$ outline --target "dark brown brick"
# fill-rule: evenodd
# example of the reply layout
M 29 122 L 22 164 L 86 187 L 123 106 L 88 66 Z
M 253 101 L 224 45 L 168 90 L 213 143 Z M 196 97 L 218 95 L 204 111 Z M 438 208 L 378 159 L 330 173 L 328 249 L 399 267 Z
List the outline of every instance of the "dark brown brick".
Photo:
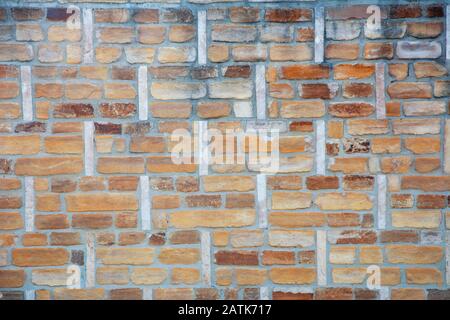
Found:
M 216 264 L 223 265 L 258 265 L 258 251 L 237 251 L 239 250 L 229 251 L 222 250 L 215 253 Z

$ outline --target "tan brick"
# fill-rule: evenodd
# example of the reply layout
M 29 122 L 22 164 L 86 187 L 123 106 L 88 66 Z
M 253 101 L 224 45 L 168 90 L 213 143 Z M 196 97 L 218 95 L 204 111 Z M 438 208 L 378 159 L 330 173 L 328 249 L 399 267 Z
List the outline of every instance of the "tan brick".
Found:
M 206 176 L 202 178 L 202 183 L 205 191 L 208 192 L 236 191 L 242 192 L 254 190 L 255 188 L 255 182 L 252 176 Z
M 349 192 L 344 194 L 336 193 L 329 193 L 321 194 L 316 197 L 315 204 L 318 205 L 321 210 L 368 210 L 373 207 L 373 203 L 366 194 Z
M 200 258 L 200 253 L 198 249 L 194 248 L 162 248 L 159 254 L 158 258 L 161 263 L 166 264 L 192 264 L 198 262 Z
M 236 227 L 252 225 L 255 221 L 255 211 L 248 209 L 241 209 L 239 210 L 203 210 L 181 211 L 173 212 L 170 216 L 170 225 L 179 228 L 211 227 Z
M 134 284 L 139 285 L 144 285 L 161 284 L 168 277 L 168 273 L 166 269 L 160 268 L 134 268 L 131 273 L 131 280 Z
M 312 196 L 310 193 L 298 192 L 272 192 L 272 209 L 279 210 L 285 210 L 302 209 L 310 207 L 312 202 Z
M 413 264 L 429 264 L 436 263 L 440 262 L 443 256 L 442 247 L 436 246 L 426 246 L 404 245 L 388 245 L 386 249 L 387 258 L 390 263 Z
M 173 268 L 172 271 L 171 279 L 171 283 L 176 284 L 184 284 L 186 285 L 198 283 L 200 280 L 200 272 L 198 269 L 190 268 Z
M 144 159 L 140 157 L 99 157 L 97 165 L 97 171 L 100 173 L 114 173 L 112 174 L 121 173 L 126 173 L 130 174 L 137 173 L 145 173 L 144 163 Z
M 0 230 L 13 230 L 20 229 L 24 226 L 24 222 L 22 217 L 20 213 L 16 212 L 1 212 L 0 215 Z
M 0 136 L 0 154 L 11 155 L 17 154 L 20 155 L 26 155 L 35 154 L 40 151 L 40 137 L 37 135 L 28 135 L 26 136 Z
M 420 210 L 416 211 L 392 211 L 392 226 L 399 228 L 438 228 L 440 224 L 441 219 L 441 215 L 439 210 Z
M 78 194 L 68 195 L 65 197 L 67 210 L 72 212 L 95 211 L 109 211 L 132 210 L 137 210 L 138 208 L 137 200 L 135 195 L 127 193 L 117 194 L 102 194 Z

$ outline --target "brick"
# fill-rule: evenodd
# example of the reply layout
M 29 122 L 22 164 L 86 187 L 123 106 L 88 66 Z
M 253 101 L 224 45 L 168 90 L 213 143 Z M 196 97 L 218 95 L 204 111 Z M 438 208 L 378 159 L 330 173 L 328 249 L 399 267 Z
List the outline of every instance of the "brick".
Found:
M 120 23 L 127 22 L 129 18 L 129 14 L 127 9 L 97 9 L 94 13 L 95 21 L 101 23 Z
M 439 227 L 440 223 L 440 212 L 435 210 L 422 210 L 418 211 L 396 211 L 392 212 L 392 226 L 400 228 L 435 228 Z
M 360 98 L 369 97 L 373 95 L 373 89 L 372 85 L 364 83 L 350 83 L 348 84 L 344 84 L 343 89 L 343 97 L 348 98 Z
M 145 170 L 144 165 L 144 159 L 139 157 L 102 157 L 98 159 L 97 167 L 98 173 L 144 173 Z
M 420 118 L 422 119 L 401 119 L 392 121 L 393 131 L 394 134 L 440 134 L 440 124 L 439 119 L 426 119 Z
M 167 271 L 162 268 L 134 268 L 131 274 L 131 280 L 134 284 L 138 285 L 142 285 L 161 284 L 168 276 Z
M 105 293 L 103 288 L 78 289 L 55 288 L 54 293 L 54 299 L 57 300 L 101 300 L 105 298 Z
M 200 273 L 198 269 L 188 268 L 174 268 L 172 270 L 171 283 L 176 284 L 194 284 L 200 281 Z
M 272 46 L 269 50 L 270 60 L 275 61 L 306 61 L 312 59 L 312 51 L 309 46 L 300 44 L 301 45 L 290 46 L 284 45 Z
M 153 248 L 129 248 L 101 247 L 96 249 L 96 256 L 103 264 L 108 265 L 147 265 L 153 263 L 155 253 Z
M 407 173 L 412 164 L 412 159 L 409 157 L 393 157 L 391 158 L 382 158 L 381 161 L 381 171 L 384 173 Z
M 415 137 L 411 138 L 406 138 L 404 142 L 405 144 L 405 148 L 412 152 L 416 154 L 424 154 L 435 153 L 440 151 L 440 140 L 437 136 L 436 138 L 432 137 Z
M 348 124 L 348 130 L 351 135 L 356 135 L 377 134 L 384 134 L 389 132 L 388 121 L 386 120 L 358 119 L 352 119 L 347 122 Z
M 439 77 L 449 74 L 446 68 L 440 64 L 439 63 L 430 61 L 432 62 L 418 62 L 414 63 L 414 72 L 416 76 L 416 78 Z
M 298 268 L 280 267 L 272 268 L 269 273 L 271 279 L 274 283 L 279 284 L 309 284 L 314 282 L 316 277 L 316 270 L 311 268 Z
M 396 288 L 391 291 L 391 299 L 394 300 L 423 300 L 426 298 L 425 297 L 423 289 L 415 288 Z
M 318 101 L 282 101 L 280 112 L 281 117 L 286 118 L 304 118 L 302 117 L 315 118 L 322 117 L 325 113 L 325 105 L 323 101 L 316 100 Z
M 18 288 L 22 287 L 25 283 L 26 277 L 24 270 L 0 270 L 0 286 L 3 288 Z
M 344 194 L 334 193 L 328 193 L 326 194 L 321 194 L 317 196 L 315 201 L 316 205 L 318 205 L 320 209 L 325 210 L 367 210 L 371 209 L 373 205 L 371 201 L 367 195 L 358 193 L 348 193 Z
M 17 97 L 19 93 L 19 87 L 17 83 L 16 82 L 8 81 L 4 81 L 0 82 L 0 99 L 9 99 Z
M 354 157 L 352 158 L 334 158 L 334 163 L 333 163 L 329 166 L 329 170 L 336 172 L 340 171 L 347 174 L 363 173 L 367 173 L 368 169 L 368 159 L 366 158 L 358 158 Z
M 312 11 L 308 9 L 291 9 L 285 8 L 287 9 L 269 9 L 265 11 L 265 21 L 269 22 L 273 22 L 288 23 L 293 22 L 312 21 Z
M 362 79 L 370 77 L 374 74 L 375 69 L 374 65 L 370 64 L 339 64 L 334 67 L 334 79 L 337 80 L 358 79 Z
M 360 49 L 358 44 L 342 43 L 331 43 L 333 44 L 328 44 L 325 48 L 325 57 L 328 59 L 351 60 L 355 60 L 358 58 L 359 54 L 359 49 Z
M 215 260 L 218 265 L 258 265 L 258 255 L 256 251 L 252 251 L 234 250 L 233 251 L 229 250 L 230 251 L 219 251 L 215 253 Z
M 275 247 L 308 247 L 314 245 L 315 241 L 314 238 L 315 234 L 311 231 L 295 230 L 291 230 L 287 231 L 283 230 L 271 230 L 269 233 L 269 245 Z
M 394 48 L 392 43 L 367 43 L 364 47 L 364 58 L 369 60 L 374 59 L 392 59 L 394 55 Z
M 328 107 L 328 111 L 332 116 L 340 118 L 364 117 L 368 116 L 374 112 L 374 108 L 371 104 L 365 103 L 333 103 Z
M 281 210 L 303 209 L 311 206 L 312 197 L 310 193 L 290 192 L 274 192 L 272 195 L 272 209 Z
M 325 79 L 329 78 L 330 68 L 325 65 L 293 65 L 291 66 L 285 66 L 281 67 L 281 78 L 288 80 L 308 80 L 321 79 Z
M 241 192 L 255 190 L 255 182 L 253 178 L 249 176 L 206 176 L 202 178 L 203 187 L 206 192 L 214 192 L 233 191 L 237 191 Z
M 137 210 L 138 208 L 137 200 L 135 196 L 131 194 L 108 194 L 82 194 L 66 195 L 66 207 L 68 211 L 73 212 L 96 211 L 109 211 L 132 210 Z
M 404 80 L 408 75 L 408 64 L 394 63 L 396 64 L 389 64 L 388 69 L 390 77 L 391 76 L 397 80 Z
M 72 214 L 72 228 L 89 229 L 103 229 L 111 227 L 113 223 L 113 217 L 109 214 L 104 214 L 98 213 L 94 214 Z M 120 222 L 118 225 L 120 226 Z
M 314 227 L 323 226 L 326 222 L 326 217 L 323 213 L 317 212 L 302 212 L 301 214 L 293 212 L 272 212 L 269 217 L 269 221 L 271 225 L 280 227 L 289 228 Z
M 156 173 L 173 172 L 196 172 L 196 165 L 191 163 L 186 163 L 187 161 L 184 161 L 185 163 L 179 164 L 174 164 L 171 158 L 172 157 L 160 156 L 147 157 L 147 171 Z M 189 161 L 192 159 L 184 159 Z
M 40 148 L 40 140 L 39 136 L 35 135 L 30 135 L 26 136 L 0 136 L 0 154 L 7 155 L 19 154 L 20 155 L 26 155 L 35 154 L 39 152 Z
M 212 26 L 211 37 L 212 41 L 225 42 L 250 42 L 256 39 L 257 32 L 255 26 L 243 25 L 219 25 L 217 24 Z
M 122 54 L 122 52 L 121 48 L 101 46 L 95 48 L 95 56 L 97 61 L 101 63 L 109 63 L 114 62 L 118 60 Z
M 42 30 L 40 26 L 35 24 L 17 24 L 16 27 L 16 40 L 21 41 L 42 41 L 44 38 Z
M 127 27 L 103 27 L 98 29 L 96 34 L 97 38 L 100 42 L 107 43 L 115 43 L 122 44 L 131 43 L 134 37 L 134 29 Z
M 18 44 L 0 43 L 0 61 L 30 61 L 33 59 L 34 53 L 33 49 L 30 45 L 26 44 Z
M 0 215 L 0 230 L 15 230 L 23 228 L 24 224 L 23 218 L 22 217 L 20 213 L 16 212 L 1 212 Z

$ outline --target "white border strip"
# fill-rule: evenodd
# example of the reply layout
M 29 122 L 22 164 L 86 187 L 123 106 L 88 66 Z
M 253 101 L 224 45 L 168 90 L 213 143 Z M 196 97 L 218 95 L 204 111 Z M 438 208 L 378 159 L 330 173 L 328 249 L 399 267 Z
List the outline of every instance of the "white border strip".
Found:
M 448 120 L 445 120 L 444 137 L 444 172 L 448 174 L 450 174 L 450 119 L 446 119 Z
M 146 65 L 141 65 L 138 69 L 138 89 L 139 111 L 139 120 L 148 120 L 148 70 Z
M 209 231 L 202 231 L 201 234 L 201 250 L 202 272 L 202 276 L 203 284 L 206 286 L 211 286 L 211 236 Z
M 324 60 L 324 34 L 325 30 L 324 17 L 324 7 L 316 7 L 314 11 L 315 11 L 315 26 L 314 31 L 315 35 L 314 46 L 314 59 L 315 63 L 322 63 Z
M 325 132 L 325 121 L 323 120 L 317 120 L 316 123 L 316 174 L 319 175 L 325 175 L 325 157 L 326 153 Z
M 447 5 L 446 12 L 446 59 L 449 60 L 450 60 L 450 5 Z
M 94 125 L 93 121 L 85 121 L 84 124 L 84 142 L 85 160 L 84 158 L 85 164 L 85 175 L 88 176 L 93 176 L 94 174 Z
M 32 101 L 31 70 L 30 66 L 20 66 L 21 80 L 22 101 L 22 105 L 23 121 L 33 121 L 33 106 Z
M 268 224 L 267 217 L 267 182 L 266 178 L 267 178 L 265 174 L 258 174 L 256 175 L 257 181 L 257 210 L 258 216 L 259 228 L 267 228 Z
M 25 224 L 26 232 L 32 232 L 34 229 L 34 204 L 35 200 L 34 185 L 34 178 L 32 177 L 27 176 L 24 180 L 25 188 Z
M 84 46 L 83 63 L 93 63 L 94 58 L 93 37 L 93 14 L 92 9 L 83 9 L 83 20 L 84 42 Z
M 85 277 L 86 284 L 86 288 L 91 288 L 95 287 L 95 234 L 90 232 L 91 233 L 87 233 L 86 238 L 87 236 L 86 243 L 86 279 Z
M 324 230 L 317 230 L 316 246 L 317 262 L 317 280 L 318 286 L 327 286 L 327 259 L 326 254 L 327 248 L 326 250 L 327 242 L 327 232 Z
M 387 180 L 386 175 L 380 175 L 377 175 L 377 192 L 378 202 L 377 200 L 378 210 L 377 214 L 378 220 L 378 229 L 385 229 L 386 227 L 386 222 L 387 202 L 386 198 L 387 186 Z
M 140 176 L 140 197 L 141 203 L 140 207 L 141 211 L 141 222 L 142 230 L 151 230 L 151 213 L 150 198 L 149 177 L 147 176 Z
M 206 53 L 207 49 L 207 42 L 206 23 L 207 17 L 206 10 L 202 10 L 198 11 L 198 28 L 197 32 L 198 40 L 198 64 L 201 65 L 205 65 L 207 62 L 207 57 Z
M 197 121 L 198 127 L 198 149 L 199 147 L 198 153 L 199 157 L 199 175 L 201 176 L 208 175 L 209 152 L 208 147 L 208 125 L 207 121 Z
M 376 64 L 376 115 L 377 119 L 384 119 L 386 118 L 385 95 L 385 63 L 383 62 L 379 62 L 377 63 Z
M 269 289 L 268 287 L 261 287 L 260 290 L 260 300 L 270 300 L 270 296 Z
M 256 92 L 257 120 L 265 120 L 266 118 L 266 86 L 265 75 L 266 71 L 265 66 L 264 64 L 257 64 L 256 67 L 255 88 Z

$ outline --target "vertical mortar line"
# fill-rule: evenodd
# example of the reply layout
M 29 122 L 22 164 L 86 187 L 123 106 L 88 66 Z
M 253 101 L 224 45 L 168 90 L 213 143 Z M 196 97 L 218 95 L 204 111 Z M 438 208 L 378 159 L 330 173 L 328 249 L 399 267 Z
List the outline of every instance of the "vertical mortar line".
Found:
M 260 300 L 270 300 L 270 297 L 269 288 L 265 286 L 260 288 Z
M 153 289 L 151 288 L 145 287 L 143 290 L 143 300 L 153 300 Z
M 446 119 L 448 120 L 445 120 L 444 135 L 444 171 L 446 174 L 450 174 L 450 119 Z
M 91 288 L 95 287 L 95 234 L 90 232 L 85 236 L 87 237 L 86 242 L 86 270 L 85 287 L 87 288 Z
M 94 50 L 93 47 L 93 14 L 92 9 L 85 8 L 84 10 L 83 8 L 83 22 L 84 42 L 84 46 L 83 63 L 93 63 Z
M 386 197 L 387 189 L 387 182 L 386 175 L 380 174 L 378 175 L 377 176 L 377 211 L 378 225 L 378 229 L 385 229 L 386 227 L 386 221 L 387 201 Z
M 33 121 L 33 112 L 32 97 L 31 74 L 31 66 L 20 66 L 21 80 L 22 102 L 22 113 L 24 121 Z
M 316 246 L 317 256 L 317 280 L 318 286 L 327 286 L 327 247 L 326 249 L 327 243 L 327 234 L 326 230 L 317 230 Z
M 149 180 L 149 176 L 145 175 L 144 176 L 140 176 L 140 200 L 141 220 L 141 224 L 142 230 L 147 230 L 145 231 L 151 230 L 151 216 L 150 195 Z
M 316 7 L 314 11 L 315 15 L 314 28 L 315 37 L 314 42 L 314 62 L 317 63 L 322 63 L 324 60 L 324 34 L 325 30 L 324 17 L 324 7 Z
M 256 179 L 257 177 L 257 210 L 258 216 L 259 228 L 267 228 L 268 224 L 267 219 L 267 184 L 266 175 L 264 174 L 257 174 Z
M 447 5 L 446 12 L 446 59 L 449 60 L 450 60 L 450 5 Z
M 146 65 L 141 65 L 138 69 L 138 88 L 139 116 L 139 120 L 148 120 L 148 70 Z
M 198 28 L 197 32 L 198 42 L 198 64 L 201 65 L 205 65 L 207 62 L 207 54 L 206 56 L 207 47 L 206 49 L 207 43 L 206 22 L 207 19 L 206 10 L 201 10 L 199 11 L 198 12 Z
M 325 133 L 325 121 L 323 120 L 317 120 L 316 123 L 316 174 L 319 175 L 325 175 L 325 156 L 326 152 Z
M 33 290 L 25 290 L 25 300 L 35 300 L 35 291 Z
M 84 144 L 85 160 L 84 158 L 85 164 L 84 162 L 85 168 L 85 175 L 88 176 L 93 176 L 94 174 L 94 125 L 93 121 L 85 121 L 84 124 Z
M 32 232 L 34 229 L 34 205 L 35 201 L 34 182 L 34 177 L 30 177 L 26 176 L 24 181 L 25 185 L 25 224 L 26 232 Z
M 198 121 L 198 150 L 199 168 L 199 172 L 200 176 L 208 175 L 208 167 L 209 157 L 208 142 L 207 121 Z
M 201 252 L 202 272 L 202 276 L 203 284 L 206 286 L 210 287 L 211 285 L 211 236 L 209 231 L 202 231 L 201 234 Z
M 379 62 L 377 63 L 376 64 L 376 115 L 377 119 L 385 119 L 386 117 L 385 98 L 385 63 L 383 62 Z
M 265 120 L 266 118 L 266 85 L 265 76 L 266 70 L 265 65 L 261 63 L 256 65 L 255 87 L 256 93 L 257 118 L 257 120 Z

